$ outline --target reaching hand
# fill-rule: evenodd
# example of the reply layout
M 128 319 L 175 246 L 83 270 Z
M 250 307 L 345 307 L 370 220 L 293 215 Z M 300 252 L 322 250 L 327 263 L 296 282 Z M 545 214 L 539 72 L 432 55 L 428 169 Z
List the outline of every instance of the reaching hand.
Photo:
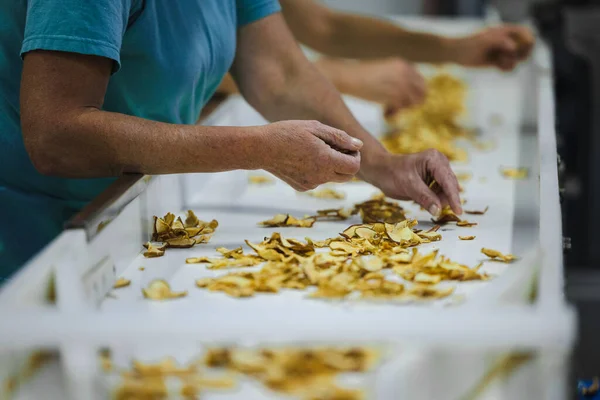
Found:
M 401 109 L 406 108 L 422 103 L 426 94 L 426 83 L 423 77 L 412 64 L 399 58 L 390 58 L 378 60 L 356 62 L 353 76 L 353 94 L 359 97 L 379 103 L 385 106 L 388 113 L 394 113 Z
M 389 154 L 383 155 L 370 164 L 364 163 L 361 169 L 361 177 L 375 186 L 379 187 L 383 192 L 387 196 L 401 200 L 414 200 L 433 215 L 438 215 L 444 205 L 450 205 L 455 214 L 463 214 L 459 196 L 459 185 L 456 177 L 452 171 L 447 158 L 437 150 L 428 150 L 423 152 L 407 155 L 395 155 Z M 438 184 L 432 189 L 428 186 L 434 179 Z
M 360 170 L 360 155 L 359 151 L 363 143 L 342 131 L 328 126 L 316 121 L 296 120 L 298 121 L 284 121 L 267 125 L 263 139 L 265 154 L 262 167 L 286 182 L 295 189 L 301 191 L 311 190 L 321 184 L 328 182 L 347 182 Z
M 535 42 L 534 36 L 530 30 L 524 27 L 515 25 L 505 25 L 505 26 L 489 28 L 478 33 L 458 40 L 456 44 L 456 61 L 460 64 L 472 67 L 496 67 L 504 71 L 509 71 L 515 68 L 518 63 L 528 58 Z

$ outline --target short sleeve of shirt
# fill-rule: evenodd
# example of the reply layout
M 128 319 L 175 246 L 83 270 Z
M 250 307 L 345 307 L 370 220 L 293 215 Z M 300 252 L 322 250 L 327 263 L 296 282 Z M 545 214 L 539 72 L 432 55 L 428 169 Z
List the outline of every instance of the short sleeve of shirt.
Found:
M 127 27 L 134 0 L 28 0 L 24 38 L 21 50 L 21 56 L 32 50 L 46 50 L 61 51 L 100 56 L 115 60 L 117 70 L 120 66 L 120 52 L 123 36 Z
M 251 23 L 277 12 L 280 11 L 280 5 L 278 0 L 236 0 L 237 4 L 237 19 L 238 27 Z

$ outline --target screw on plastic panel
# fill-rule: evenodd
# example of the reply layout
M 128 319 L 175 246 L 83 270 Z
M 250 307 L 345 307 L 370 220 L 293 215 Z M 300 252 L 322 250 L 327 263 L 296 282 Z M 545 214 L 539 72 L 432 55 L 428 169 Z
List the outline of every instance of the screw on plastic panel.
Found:
M 569 237 L 564 237 L 563 235 L 563 250 L 567 251 L 571 249 L 571 238 Z

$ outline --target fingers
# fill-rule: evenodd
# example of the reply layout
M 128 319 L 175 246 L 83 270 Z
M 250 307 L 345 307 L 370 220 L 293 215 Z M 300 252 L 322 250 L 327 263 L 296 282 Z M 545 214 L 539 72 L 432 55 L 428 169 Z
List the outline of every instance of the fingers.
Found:
M 334 177 L 331 180 L 331 182 L 339 183 L 343 183 L 351 181 L 354 177 L 355 175 L 342 174 L 336 173 Z
M 449 205 L 449 201 L 447 197 L 443 191 L 440 187 L 436 185 L 435 187 L 431 188 L 431 189 L 436 195 L 440 201 L 441 205 L 442 208 Z
M 411 198 L 415 201 L 422 207 L 427 210 L 430 214 L 436 217 L 440 214 L 442 203 L 438 196 L 421 180 L 419 179 L 414 182 L 412 186 L 413 192 Z
M 498 67 L 504 71 L 510 71 L 514 69 L 518 62 L 528 58 L 535 42 L 535 39 L 531 31 L 526 27 L 514 25 L 502 27 L 499 33 L 496 44 L 498 53 L 499 53 L 495 61 Z
M 502 55 L 498 57 L 497 64 L 498 68 L 506 72 L 512 71 L 516 66 L 518 61 L 516 57 L 509 55 Z
M 417 82 L 411 83 L 409 86 L 394 92 L 391 97 L 389 102 L 386 105 L 385 116 L 388 117 L 403 109 L 413 107 L 422 104 L 425 99 L 425 88 L 420 86 Z
M 498 49 L 499 49 L 503 52 L 508 54 L 512 54 L 515 53 L 518 47 L 517 44 L 513 38 L 509 35 L 503 35 L 500 39 L 498 43 Z
M 360 169 L 360 164 L 361 160 L 359 152 L 355 152 L 350 154 L 345 154 L 330 148 L 325 150 L 326 152 L 324 157 L 328 157 L 328 160 L 324 160 L 332 166 L 331 170 L 337 174 L 354 176 Z
M 513 39 L 519 47 L 532 47 L 535 43 L 535 38 L 532 31 L 526 27 L 522 26 L 515 25 L 511 25 L 507 27 L 508 33 Z
M 323 124 L 317 121 L 309 121 L 310 124 L 314 125 L 311 133 L 335 149 L 340 151 L 355 152 L 359 151 L 363 145 L 362 141 L 349 135 L 343 131 Z
M 417 77 L 419 78 L 414 81 L 415 93 L 417 94 L 419 103 L 421 103 L 425 100 L 427 93 L 427 84 L 423 77 L 420 75 Z
M 458 215 L 462 214 L 462 208 L 459 193 L 459 183 L 451 168 L 447 158 L 439 152 L 434 150 L 429 150 L 427 156 L 426 169 L 434 178 L 443 191 L 448 203 L 454 212 Z
M 388 105 L 387 104 L 384 113 L 384 117 L 387 119 L 393 117 L 400 109 L 400 108 Z
M 425 80 L 423 77 L 416 69 L 412 68 L 408 77 L 409 83 L 407 90 L 406 97 L 408 98 L 409 104 L 406 106 L 412 106 L 420 104 L 425 100 L 426 89 L 427 87 Z

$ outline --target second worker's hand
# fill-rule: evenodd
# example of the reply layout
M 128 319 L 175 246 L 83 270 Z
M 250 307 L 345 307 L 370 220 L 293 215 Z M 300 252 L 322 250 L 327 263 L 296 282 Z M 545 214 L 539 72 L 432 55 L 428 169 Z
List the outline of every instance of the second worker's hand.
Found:
M 386 196 L 400 200 L 413 200 L 425 209 L 435 216 L 439 215 L 442 207 L 449 205 L 457 215 L 463 214 L 459 194 L 459 183 L 450 166 L 448 159 L 442 154 L 435 150 L 428 150 L 423 152 L 406 155 L 394 155 L 387 153 L 382 154 L 368 162 L 363 162 L 360 174 L 361 178 L 379 188 Z M 436 192 L 429 187 L 430 179 L 435 179 L 441 190 Z
M 380 60 L 364 61 L 356 63 L 357 72 L 356 77 L 356 92 L 360 97 L 380 103 L 385 107 L 388 113 L 392 114 L 402 109 L 409 108 L 420 104 L 424 101 L 426 94 L 426 83 L 423 76 L 420 74 L 413 64 L 399 58 L 389 58 Z
M 293 120 L 273 123 L 265 126 L 260 145 L 261 168 L 266 170 L 283 180 L 298 191 L 306 191 L 328 182 L 345 182 L 351 180 L 359 171 L 361 162 L 360 151 L 363 142 L 340 130 L 323 124 L 317 121 Z
M 514 69 L 518 63 L 528 58 L 532 50 L 535 43 L 535 38 L 532 32 L 526 27 L 517 25 L 505 25 L 503 26 L 489 28 L 473 35 L 458 39 L 455 43 L 455 53 L 456 61 L 460 64 L 471 67 L 495 67 L 505 71 L 510 71 Z

